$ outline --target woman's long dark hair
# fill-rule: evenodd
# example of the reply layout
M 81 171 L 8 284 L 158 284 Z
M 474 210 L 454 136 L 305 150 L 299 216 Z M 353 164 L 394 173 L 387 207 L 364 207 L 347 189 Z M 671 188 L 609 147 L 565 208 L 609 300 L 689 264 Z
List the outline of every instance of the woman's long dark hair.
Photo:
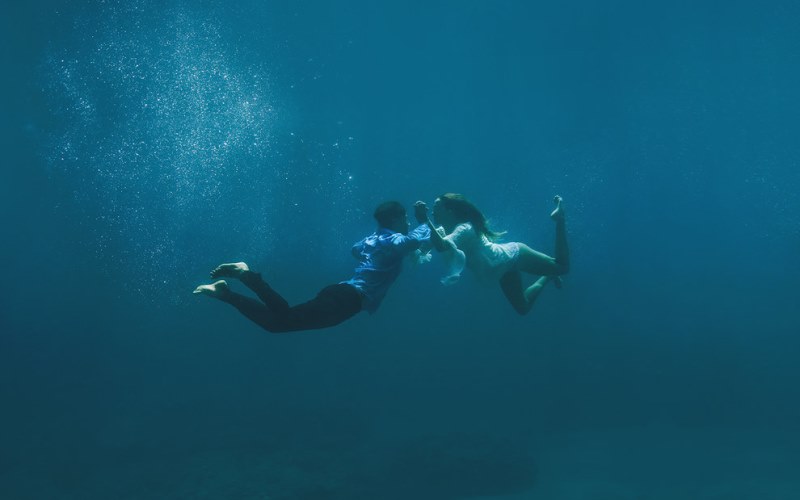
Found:
M 506 232 L 497 232 L 490 229 L 489 224 L 486 218 L 478 208 L 461 194 L 453 193 L 446 193 L 438 197 L 445 208 L 453 212 L 460 223 L 470 222 L 477 234 L 486 236 L 489 240 L 495 240 L 501 237 Z

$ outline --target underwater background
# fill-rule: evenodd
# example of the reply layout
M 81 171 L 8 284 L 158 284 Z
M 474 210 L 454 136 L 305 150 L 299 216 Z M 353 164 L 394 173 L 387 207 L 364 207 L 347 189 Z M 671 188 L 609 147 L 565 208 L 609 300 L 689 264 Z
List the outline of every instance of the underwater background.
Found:
M 0 21 L 3 63 L 0 195 L 2 284 L 0 322 L 0 497 L 11 499 L 207 498 L 266 499 L 800 499 L 800 301 L 800 30 L 800 4 L 789 1 L 748 2 L 514 1 L 48 1 L 8 4 Z M 388 198 L 410 205 L 452 191 L 466 194 L 509 239 L 552 254 L 552 197 L 564 196 L 573 266 L 561 290 L 546 288 L 529 316 L 517 316 L 498 290 L 465 277 L 455 287 L 440 286 L 441 268 L 407 266 L 379 309 L 327 330 L 277 335 L 266 333 L 226 305 L 191 293 L 220 262 L 245 260 L 293 303 L 309 299 L 322 287 L 352 276 L 351 245 L 374 230 L 373 208 Z

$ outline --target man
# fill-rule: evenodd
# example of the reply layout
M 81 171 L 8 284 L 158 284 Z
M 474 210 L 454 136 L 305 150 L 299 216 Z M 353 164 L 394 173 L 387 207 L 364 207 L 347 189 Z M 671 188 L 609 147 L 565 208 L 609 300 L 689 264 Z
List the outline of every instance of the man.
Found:
M 256 294 L 262 302 L 231 291 L 225 279 L 207 285 L 198 286 L 193 293 L 209 296 L 230 304 L 235 307 L 245 316 L 269 332 L 277 333 L 326 328 L 336 325 L 350 318 L 362 310 L 372 313 L 376 311 L 391 285 L 400 274 L 403 258 L 415 254 L 422 244 L 429 242 L 430 230 L 421 218 L 425 214 L 417 210 L 415 215 L 420 225 L 408 234 L 409 224 L 405 208 L 399 202 L 389 201 L 379 205 L 373 214 L 379 225 L 376 232 L 355 244 L 352 249 L 353 256 L 360 261 L 351 280 L 325 287 L 312 300 L 292 307 L 262 279 L 261 275 L 250 270 L 245 262 L 222 264 L 211 272 L 211 278 L 237 278 Z

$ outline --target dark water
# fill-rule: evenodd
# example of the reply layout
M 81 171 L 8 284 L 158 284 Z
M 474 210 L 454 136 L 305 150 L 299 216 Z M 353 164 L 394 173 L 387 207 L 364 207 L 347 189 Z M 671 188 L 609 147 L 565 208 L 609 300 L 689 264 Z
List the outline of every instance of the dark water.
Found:
M 632 2 L 250 2 L 33 2 L 11 6 L 2 18 L 3 68 L 2 140 L 5 160 L 0 170 L 3 282 L 0 310 L 0 494 L 3 498 L 516 499 L 797 498 L 800 484 L 793 473 L 800 458 L 800 391 L 798 387 L 800 251 L 800 97 L 800 8 L 792 2 L 673 3 L 658 6 Z M 224 305 L 190 293 L 220 261 L 246 260 L 293 302 L 305 300 L 321 287 L 351 276 L 350 245 L 373 230 L 371 209 L 385 199 L 430 201 L 447 190 L 471 197 L 510 238 L 552 253 L 551 198 L 565 196 L 573 266 L 562 290 L 546 288 L 530 316 L 518 317 L 495 288 L 483 288 L 470 279 L 444 289 L 435 267 L 406 269 L 375 316 L 363 314 L 331 330 L 278 336 L 266 334 Z

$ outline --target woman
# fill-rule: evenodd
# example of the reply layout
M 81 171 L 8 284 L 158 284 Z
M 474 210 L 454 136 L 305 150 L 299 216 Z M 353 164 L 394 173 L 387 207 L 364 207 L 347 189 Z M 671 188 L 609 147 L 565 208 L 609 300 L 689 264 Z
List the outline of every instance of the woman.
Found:
M 499 282 L 504 294 L 517 312 L 522 315 L 529 312 L 542 289 L 548 281 L 553 280 L 557 287 L 561 285 L 559 276 L 569 272 L 569 252 L 566 238 L 565 215 L 560 195 L 555 197 L 556 208 L 550 215 L 556 224 L 555 257 L 551 257 L 518 242 L 495 243 L 502 234 L 490 229 L 486 218 L 477 207 L 460 194 L 447 193 L 436 199 L 433 208 L 433 222 L 427 217 L 427 205 L 423 202 L 416 202 L 415 209 L 417 217 L 426 222 L 431 229 L 431 241 L 434 247 L 444 255 L 451 268 L 451 274 L 442 281 L 447 285 L 456 281 L 464 267 L 470 269 L 483 282 Z M 541 276 L 534 284 L 524 289 L 522 284 L 522 272 Z M 434 225 L 440 226 L 441 233 Z

